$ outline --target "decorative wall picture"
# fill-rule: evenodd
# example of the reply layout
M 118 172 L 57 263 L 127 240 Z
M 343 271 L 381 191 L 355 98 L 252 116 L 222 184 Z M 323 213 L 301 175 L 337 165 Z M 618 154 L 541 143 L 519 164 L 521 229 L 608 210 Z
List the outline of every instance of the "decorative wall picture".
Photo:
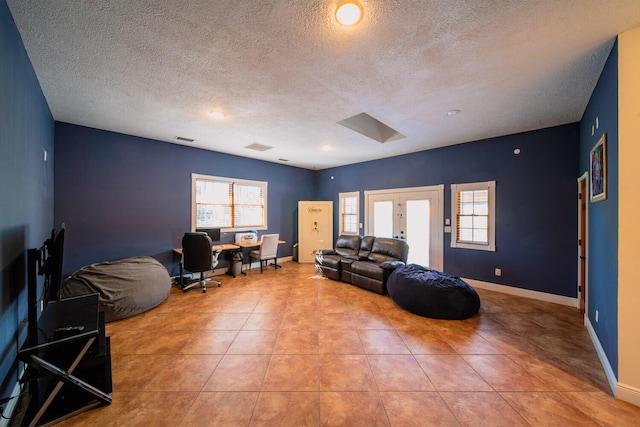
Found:
M 590 198 L 591 202 L 595 202 L 607 199 L 607 167 L 606 144 L 606 133 L 604 133 L 592 149 L 590 153 Z

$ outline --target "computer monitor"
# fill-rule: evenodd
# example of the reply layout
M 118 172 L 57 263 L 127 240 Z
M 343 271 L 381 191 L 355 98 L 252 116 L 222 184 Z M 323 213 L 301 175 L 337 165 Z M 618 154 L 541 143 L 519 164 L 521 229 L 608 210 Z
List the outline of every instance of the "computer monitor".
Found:
M 206 232 L 209 236 L 212 241 L 212 242 L 216 242 L 220 241 L 220 229 L 218 228 L 196 228 L 196 232 Z

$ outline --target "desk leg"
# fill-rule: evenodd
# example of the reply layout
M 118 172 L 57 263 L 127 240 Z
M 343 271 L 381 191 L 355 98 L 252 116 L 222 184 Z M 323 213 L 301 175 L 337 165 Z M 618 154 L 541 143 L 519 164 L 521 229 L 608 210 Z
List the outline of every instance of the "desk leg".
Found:
M 241 259 L 241 274 L 243 275 L 247 275 L 247 274 L 243 267 L 245 263 L 244 262 L 245 258 L 242 249 L 240 249 Z

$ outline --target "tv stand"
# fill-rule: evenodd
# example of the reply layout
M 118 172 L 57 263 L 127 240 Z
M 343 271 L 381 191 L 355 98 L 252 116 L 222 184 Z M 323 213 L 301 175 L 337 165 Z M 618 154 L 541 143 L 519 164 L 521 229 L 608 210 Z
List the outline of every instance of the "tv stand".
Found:
M 98 312 L 98 293 L 48 302 L 35 328 L 31 327 L 25 344 L 18 353 L 18 358 L 28 365 L 25 377 L 29 383 L 29 391 L 30 401 L 21 425 L 38 425 L 58 422 L 90 408 L 112 403 L 109 394 L 112 390 L 110 350 L 110 340 L 105 335 L 104 314 Z

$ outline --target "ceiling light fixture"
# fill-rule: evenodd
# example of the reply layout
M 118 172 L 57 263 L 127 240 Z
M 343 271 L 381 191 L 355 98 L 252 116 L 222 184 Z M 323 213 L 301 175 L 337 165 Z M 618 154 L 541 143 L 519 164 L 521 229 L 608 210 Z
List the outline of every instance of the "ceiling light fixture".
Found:
M 454 116 L 460 113 L 462 111 L 455 109 L 457 110 L 450 110 L 447 112 L 447 116 L 452 117 L 450 116 Z
M 225 114 L 219 111 L 213 111 L 209 113 L 213 118 L 217 120 L 221 120 L 225 118 Z
M 339 23 L 345 26 L 349 26 L 357 24 L 361 19 L 363 15 L 363 11 L 361 5 L 356 1 L 348 1 L 343 3 L 337 8 L 336 13 L 336 18 Z
M 322 152 L 323 151 L 330 151 L 334 148 L 331 145 L 327 144 L 326 144 L 321 147 Z

